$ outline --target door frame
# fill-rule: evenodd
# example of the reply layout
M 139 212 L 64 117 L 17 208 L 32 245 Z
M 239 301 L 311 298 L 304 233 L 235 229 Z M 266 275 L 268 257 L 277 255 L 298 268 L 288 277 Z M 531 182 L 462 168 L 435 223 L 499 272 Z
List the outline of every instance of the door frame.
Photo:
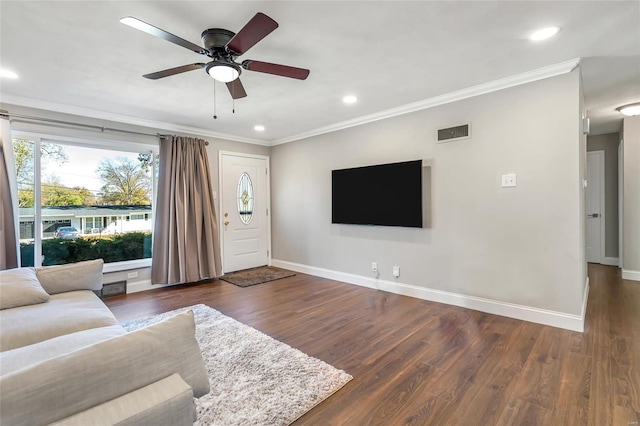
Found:
M 224 218 L 222 214 L 223 184 L 223 156 L 227 156 L 242 157 L 256 159 L 264 159 L 266 164 L 266 191 L 267 219 L 266 223 L 267 229 L 267 263 L 270 267 L 272 263 L 271 230 L 271 217 L 270 194 L 270 156 L 251 154 L 229 151 L 224 151 L 220 150 L 218 154 L 219 159 L 218 168 L 218 198 L 217 196 L 219 238 L 221 243 L 221 254 L 222 270 L 224 271 L 224 224 Z
M 605 195 L 606 191 L 605 182 L 605 150 L 587 151 L 587 158 L 590 156 L 595 157 L 600 166 L 600 172 L 598 178 L 600 182 L 600 231 L 600 249 L 598 250 L 599 254 L 599 263 L 603 264 L 605 260 L 606 236 L 605 227 L 606 229 L 606 212 Z M 588 177 L 588 170 L 587 175 Z
M 618 266 L 620 269 L 624 269 L 623 261 L 624 257 L 623 252 L 623 240 L 624 218 L 624 161 L 624 141 L 621 137 L 618 147 L 618 222 Z

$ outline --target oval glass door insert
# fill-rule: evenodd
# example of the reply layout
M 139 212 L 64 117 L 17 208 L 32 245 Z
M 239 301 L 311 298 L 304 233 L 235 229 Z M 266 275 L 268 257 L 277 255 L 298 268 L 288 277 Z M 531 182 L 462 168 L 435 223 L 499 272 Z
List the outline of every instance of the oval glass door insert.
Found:
M 237 202 L 238 212 L 241 220 L 245 225 L 250 223 L 253 215 L 254 197 L 253 185 L 249 175 L 245 171 L 240 177 L 237 192 Z

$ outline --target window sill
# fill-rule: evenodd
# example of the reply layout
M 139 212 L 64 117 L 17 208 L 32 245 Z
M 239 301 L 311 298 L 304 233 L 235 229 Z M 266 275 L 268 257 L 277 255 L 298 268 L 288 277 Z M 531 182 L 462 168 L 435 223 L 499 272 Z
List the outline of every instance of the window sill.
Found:
M 116 272 L 134 269 L 138 269 L 151 267 L 151 257 L 146 259 L 138 259 L 134 260 L 108 263 L 103 264 L 103 273 L 107 273 Z

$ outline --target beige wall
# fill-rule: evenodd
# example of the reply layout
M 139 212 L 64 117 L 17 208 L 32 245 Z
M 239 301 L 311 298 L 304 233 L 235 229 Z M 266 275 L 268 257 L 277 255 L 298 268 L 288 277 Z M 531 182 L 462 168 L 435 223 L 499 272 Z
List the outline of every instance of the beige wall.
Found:
M 584 256 L 584 194 L 581 185 L 584 169 L 585 143 L 582 139 L 579 70 L 568 74 L 401 116 L 273 147 L 271 154 L 273 259 L 373 278 L 370 262 L 377 261 L 381 280 L 393 281 L 392 266 L 401 266 L 400 283 L 577 315 L 581 314 L 586 262 Z M 422 159 L 432 164 L 431 183 L 432 220 L 430 229 L 418 229 L 331 224 L 331 169 Z M 437 128 L 472 122 L 472 139 L 442 144 L 434 143 Z M 501 174 L 516 173 L 518 186 L 514 188 L 500 188 Z
M 617 258 L 619 242 L 618 236 L 619 230 L 618 187 L 618 148 L 620 140 L 619 132 L 599 135 L 590 135 L 587 139 L 587 151 L 604 151 L 605 157 L 605 253 L 605 257 Z
M 640 116 L 626 117 L 623 122 L 623 165 L 624 169 L 623 180 L 623 222 L 622 239 L 623 261 L 622 265 L 624 275 L 628 270 L 636 279 L 640 280 Z
M 587 288 L 588 266 L 586 260 L 586 190 L 583 183 L 587 178 L 586 168 L 587 160 L 587 137 L 583 130 L 584 128 L 583 122 L 587 116 L 584 97 L 582 74 L 578 71 L 578 92 L 579 112 L 578 121 L 579 125 L 578 136 L 578 146 L 575 154 L 579 160 L 578 169 L 579 177 L 578 211 L 573 213 L 578 214 L 579 228 L 578 242 L 579 244 L 579 256 L 581 291 L 584 295 Z

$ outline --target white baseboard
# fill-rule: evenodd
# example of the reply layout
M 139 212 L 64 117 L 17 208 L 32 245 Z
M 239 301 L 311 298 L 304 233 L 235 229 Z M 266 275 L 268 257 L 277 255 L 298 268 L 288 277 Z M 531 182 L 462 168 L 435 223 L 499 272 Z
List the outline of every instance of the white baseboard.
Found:
M 604 257 L 602 264 L 606 265 L 615 266 L 619 266 L 619 258 L 617 257 Z
M 454 293 L 407 284 L 377 279 L 290 262 L 272 259 L 272 265 L 278 267 L 298 272 L 370 288 L 413 297 L 425 300 L 452 305 L 522 320 L 580 332 L 584 331 L 584 313 L 586 309 L 586 299 L 588 295 L 588 282 L 585 290 L 582 316 L 537 308 L 505 302 Z
M 640 281 L 640 271 L 631 270 L 627 270 L 623 269 L 622 272 L 622 278 L 626 280 Z
M 127 294 L 156 289 L 171 286 L 166 284 L 164 285 L 155 285 L 151 284 L 151 279 L 145 279 L 147 280 L 142 280 L 130 282 L 127 282 Z

